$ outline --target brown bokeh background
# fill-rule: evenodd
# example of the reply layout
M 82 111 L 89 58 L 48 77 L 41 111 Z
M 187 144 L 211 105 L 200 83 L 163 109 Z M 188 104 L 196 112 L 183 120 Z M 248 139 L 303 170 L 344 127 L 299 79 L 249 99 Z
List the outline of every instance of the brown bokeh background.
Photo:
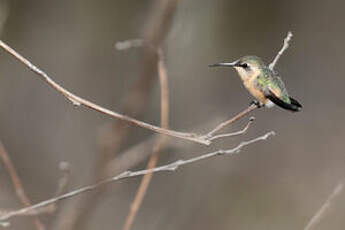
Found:
M 210 147 L 206 147 L 171 138 L 170 141 L 181 142 L 178 147 L 167 148 L 161 155 L 160 164 L 199 155 L 220 148 L 230 148 L 240 142 L 274 130 L 277 134 L 274 138 L 250 146 L 234 157 L 218 158 L 181 168 L 176 173 L 162 173 L 155 175 L 132 229 L 302 229 L 327 198 L 335 186 L 344 179 L 345 97 L 345 73 L 344 56 L 345 50 L 344 1 L 276 1 L 180 0 L 169 31 L 163 44 L 168 70 L 171 107 L 170 128 L 183 131 L 206 131 L 225 118 L 230 117 L 245 108 L 251 100 L 234 71 L 230 69 L 208 69 L 207 64 L 227 60 L 231 61 L 243 55 L 254 54 L 262 57 L 268 63 L 274 58 L 289 30 L 295 34 L 290 47 L 275 67 L 282 76 L 291 94 L 304 105 L 302 112 L 293 114 L 278 108 L 255 110 L 256 121 L 245 136 L 223 140 Z M 2 24 L 2 39 L 49 74 L 59 83 L 76 94 L 106 107 L 120 112 L 124 106 L 124 96 L 140 76 L 143 53 L 141 48 L 118 52 L 113 45 L 118 41 L 141 37 L 148 24 L 155 1 L 126 0 L 108 1 L 44 1 L 1 0 L 0 8 Z M 98 144 L 103 128 L 114 120 L 102 114 L 83 108 L 76 108 L 16 60 L 1 49 L 0 57 L 0 137 L 17 169 L 28 195 L 34 203 L 53 197 L 60 177 L 58 163 L 65 160 L 73 166 L 68 191 L 92 182 L 99 150 Z M 91 210 L 73 210 L 90 213 L 76 229 L 121 229 L 140 181 L 139 177 L 111 185 Z M 345 194 L 341 194 L 316 229 L 344 229 Z M 1 163 L 0 168 L 0 209 L 11 209 L 23 207 L 15 195 L 7 172 Z M 153 124 L 159 124 L 160 104 L 158 80 L 155 80 L 144 114 L 137 118 Z M 151 136 L 152 132 L 135 127 L 129 135 L 122 151 Z M 41 217 L 48 230 L 57 225 L 57 218 L 75 198 L 59 203 L 57 213 Z M 21 217 L 11 220 L 11 229 L 34 229 L 31 218 Z M 244 118 L 230 130 L 238 130 L 246 123 Z M 146 161 L 141 161 L 133 169 L 145 168 Z

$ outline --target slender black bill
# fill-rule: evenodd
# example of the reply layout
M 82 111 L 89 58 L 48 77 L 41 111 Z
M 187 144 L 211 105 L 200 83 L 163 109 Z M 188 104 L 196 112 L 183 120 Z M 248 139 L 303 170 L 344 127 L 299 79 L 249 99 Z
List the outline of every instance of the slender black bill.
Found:
M 229 67 L 234 67 L 238 65 L 238 61 L 234 61 L 236 62 L 224 63 L 226 62 L 222 63 L 210 64 L 209 67 L 218 67 L 222 66 Z

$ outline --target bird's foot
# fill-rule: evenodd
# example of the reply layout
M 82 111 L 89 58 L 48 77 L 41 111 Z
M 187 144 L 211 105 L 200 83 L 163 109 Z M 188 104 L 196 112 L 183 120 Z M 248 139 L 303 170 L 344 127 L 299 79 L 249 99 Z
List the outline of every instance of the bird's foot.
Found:
M 258 101 L 254 100 L 252 102 L 251 100 L 250 107 L 252 105 L 256 105 L 258 109 L 259 108 L 263 107 L 263 104 Z

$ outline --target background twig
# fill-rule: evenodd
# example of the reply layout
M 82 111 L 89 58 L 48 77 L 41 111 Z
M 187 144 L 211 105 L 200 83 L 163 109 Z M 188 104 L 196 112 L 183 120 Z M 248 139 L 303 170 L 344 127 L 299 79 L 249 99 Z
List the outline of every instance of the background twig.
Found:
M 326 214 L 335 198 L 343 191 L 343 183 L 339 183 L 334 189 L 325 202 L 312 218 L 310 220 L 304 229 L 305 230 L 310 230 L 320 222 L 321 220 L 325 215 Z
M 1 141 L 0 144 L 0 156 L 9 174 L 13 184 L 16 193 L 21 202 L 23 203 L 25 207 L 27 207 L 31 205 L 31 201 L 30 200 L 26 194 L 20 178 L 19 177 L 13 164 L 5 148 L 2 143 Z M 36 229 L 40 230 L 44 230 L 45 228 L 44 226 L 37 216 L 35 215 L 33 220 L 35 225 Z
M 167 129 L 168 129 L 169 117 L 169 97 L 168 80 L 167 71 L 165 63 L 163 51 L 160 47 L 157 52 L 158 54 L 158 64 L 157 66 L 160 83 L 161 97 L 161 127 Z M 137 213 L 139 210 L 153 175 L 153 173 L 149 173 L 144 176 L 142 180 L 136 195 L 130 209 L 130 211 L 127 217 L 124 225 L 123 230 L 130 230 L 135 218 Z M 151 156 L 146 169 L 152 169 L 158 164 L 159 154 L 162 148 L 165 143 L 166 137 L 162 135 L 157 141 L 153 148 L 153 153 Z

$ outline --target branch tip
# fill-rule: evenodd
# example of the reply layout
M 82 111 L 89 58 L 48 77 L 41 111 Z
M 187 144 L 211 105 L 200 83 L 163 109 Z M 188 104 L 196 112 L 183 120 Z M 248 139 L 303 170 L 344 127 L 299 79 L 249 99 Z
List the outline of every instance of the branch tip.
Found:
M 10 226 L 10 222 L 6 222 L 0 221 L 0 226 L 6 228 Z
M 143 46 L 144 42 L 144 40 L 142 39 L 129 39 L 131 40 L 120 41 L 116 42 L 114 46 L 116 50 L 123 51 L 121 50 L 125 50 L 136 47 L 140 47 Z
M 62 171 L 70 171 L 71 167 L 70 163 L 66 161 L 61 161 L 59 164 L 59 170 Z
M 293 36 L 292 32 L 290 30 L 284 40 L 282 48 L 280 50 L 277 54 L 273 61 L 269 64 L 269 68 L 272 70 L 273 70 L 276 64 L 280 58 L 282 54 L 286 51 L 289 46 L 289 43 Z

